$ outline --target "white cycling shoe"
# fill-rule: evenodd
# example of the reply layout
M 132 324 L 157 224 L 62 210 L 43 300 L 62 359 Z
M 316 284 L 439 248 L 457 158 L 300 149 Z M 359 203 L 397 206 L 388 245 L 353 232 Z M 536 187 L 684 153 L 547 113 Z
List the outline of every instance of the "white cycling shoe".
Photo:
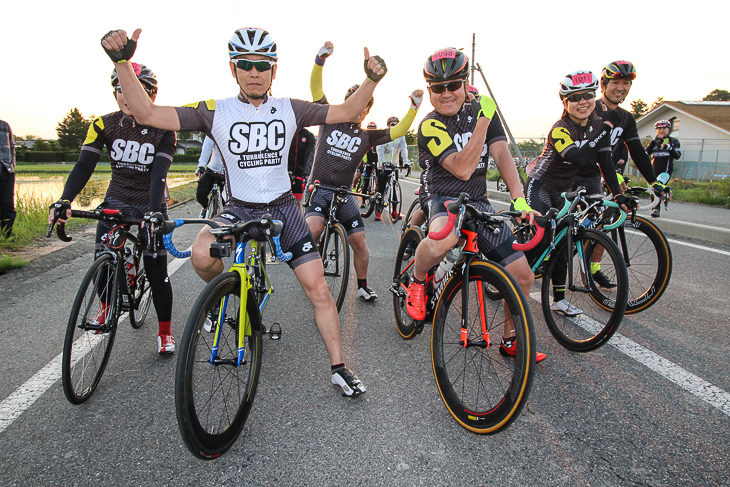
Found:
M 577 316 L 584 313 L 582 310 L 570 304 L 566 299 L 562 299 L 551 306 L 551 311 L 559 313 L 569 317 Z

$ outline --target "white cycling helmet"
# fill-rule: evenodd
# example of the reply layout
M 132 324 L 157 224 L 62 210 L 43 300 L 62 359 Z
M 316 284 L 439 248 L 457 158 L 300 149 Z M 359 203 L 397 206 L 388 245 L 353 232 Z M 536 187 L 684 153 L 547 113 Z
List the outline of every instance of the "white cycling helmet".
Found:
M 247 27 L 236 30 L 229 41 L 228 45 L 229 55 L 231 59 L 247 54 L 254 54 L 266 56 L 275 61 L 277 60 L 277 48 L 276 43 L 270 34 L 265 30 L 253 27 Z
M 559 92 L 561 100 L 570 95 L 577 92 L 587 90 L 596 91 L 599 87 L 599 80 L 590 70 L 578 70 L 566 75 L 560 84 L 560 88 Z

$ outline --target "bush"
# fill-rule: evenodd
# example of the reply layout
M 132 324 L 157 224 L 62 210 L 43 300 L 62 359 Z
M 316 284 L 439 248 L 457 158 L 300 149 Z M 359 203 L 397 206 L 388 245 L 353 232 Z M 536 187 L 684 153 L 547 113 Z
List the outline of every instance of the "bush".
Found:
M 27 151 L 25 155 L 25 161 L 34 163 L 45 162 L 64 162 L 65 158 L 65 153 L 61 151 Z

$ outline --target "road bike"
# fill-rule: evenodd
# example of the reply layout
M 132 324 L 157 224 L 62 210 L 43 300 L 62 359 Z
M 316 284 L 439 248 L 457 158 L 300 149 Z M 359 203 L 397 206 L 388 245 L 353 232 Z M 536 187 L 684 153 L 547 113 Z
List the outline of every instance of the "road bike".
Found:
M 99 207 L 93 211 L 71 210 L 71 217 L 91 219 L 107 222 L 112 228 L 101 241 L 102 249 L 96 252 L 96 258 L 84 276 L 71 308 L 64 341 L 62 359 L 62 383 L 65 396 L 73 404 L 80 404 L 89 399 L 96 389 L 108 363 L 119 323 L 127 312 L 132 328 L 140 328 L 145 321 L 151 304 L 150 284 L 144 267 L 140 265 L 143 250 L 139 237 L 130 231 L 130 226 L 139 226 L 142 219 L 126 217 L 120 210 Z M 48 230 L 47 237 L 51 235 L 54 225 L 61 240 L 68 242 L 73 239 L 65 233 L 65 223 L 58 222 L 58 209 Z M 154 250 L 154 238 L 148 240 Z
M 376 164 L 364 163 L 362 175 L 353 189 L 357 192 L 366 196 L 361 199 L 361 208 L 366 208 L 371 200 L 368 198 L 376 192 L 377 182 L 375 171 Z
M 604 232 L 589 227 L 581 213 L 579 205 L 599 204 L 617 214 L 613 221 L 605 226 L 605 230 L 613 230 L 621 226 L 626 219 L 626 215 L 615 202 L 604 199 L 603 194 L 588 195 L 582 186 L 575 191 L 562 193 L 564 204 L 561 210 L 551 208 L 544 216 L 536 218 L 536 227 L 526 224 L 516 224 L 514 232 L 518 242 L 532 241 L 535 228 L 544 228 L 544 234 L 539 244 L 529 249 L 522 249 L 536 278 L 542 278 L 540 299 L 544 317 L 550 332 L 563 347 L 576 352 L 586 352 L 597 349 L 608 341 L 618 329 L 626 310 L 629 286 L 627 269 L 620 249 Z M 573 316 L 551 310 L 556 290 L 564 289 L 564 299 L 581 311 Z M 599 285 L 594 277 L 599 270 L 611 284 L 605 286 Z
M 389 211 L 391 222 L 396 223 L 401 215 L 402 195 L 402 190 L 398 178 L 398 169 L 395 165 L 388 163 L 384 163 L 384 170 L 389 171 L 389 174 L 386 180 L 386 185 L 382 194 L 378 192 L 371 199 L 365 210 L 361 213 L 363 217 L 368 218 L 373 212 L 380 215 L 387 205 Z
M 209 195 L 208 205 L 201 217 L 205 219 L 210 219 L 217 215 L 222 211 L 224 204 L 222 195 L 222 191 L 221 191 L 225 184 L 225 176 L 221 174 L 206 168 L 206 173 L 212 177 L 214 181 L 213 186 Z
M 461 426 L 475 433 L 486 434 L 496 433 L 510 425 L 519 415 L 529 395 L 535 367 L 535 346 L 532 315 L 522 290 L 511 275 L 497 263 L 479 258 L 477 235 L 480 227 L 490 230 L 501 228 L 504 221 L 520 213 L 516 212 L 504 215 L 484 213 L 468 204 L 468 196 L 463 192 L 459 199 L 446 204 L 450 214 L 449 221 L 442 231 L 428 234 L 431 239 L 444 239 L 454 227 L 458 236 L 466 239 L 465 245 L 457 247 L 458 255 L 448 271 L 438 272 L 450 258 L 448 254 L 443 263 L 428 271 L 426 286 L 427 312 L 424 321 L 413 320 L 406 312 L 407 290 L 413 278 L 415 263 L 415 250 L 425 236 L 420 227 L 409 227 L 402 236 L 398 251 L 391 290 L 398 333 L 407 340 L 422 332 L 425 323 L 432 322 L 431 346 L 432 366 L 438 390 L 449 413 Z M 517 351 L 515 357 L 505 357 L 500 352 L 500 340 L 506 323 L 512 324 L 517 338 Z
M 190 253 L 180 253 L 172 244 L 171 233 L 175 228 L 187 223 L 205 223 L 217 240 L 211 244 L 210 252 L 213 257 L 231 257 L 232 251 L 231 236 L 236 240 L 232 267 L 207 284 L 193 306 L 186 324 L 179 352 L 175 377 L 175 404 L 179 429 L 186 445 L 193 455 L 203 459 L 213 459 L 223 454 L 235 443 L 246 422 L 256 394 L 262 359 L 262 335 L 268 335 L 275 340 L 281 337 L 281 326 L 275 323 L 267 330 L 262 321 L 262 314 L 274 289 L 266 273 L 264 245 L 253 231 L 261 230 L 272 251 L 272 258 L 289 261 L 292 253 L 283 253 L 279 244 L 282 223 L 265 214 L 259 219 L 227 225 L 204 219 L 178 219 L 167 222 L 161 228 L 166 246 L 172 255 L 184 257 Z
M 348 202 L 348 196 L 363 197 L 361 193 L 351 191 L 345 186 L 339 188 L 322 185 L 319 181 L 315 181 L 310 192 L 306 196 L 303 206 L 309 206 L 312 199 L 319 189 L 331 192 L 331 200 L 328 214 L 324 229 L 317 242 L 319 252 L 323 262 L 325 279 L 339 312 L 344 302 L 349 281 L 350 263 L 351 258 L 347 232 L 343 225 L 339 222 L 336 215 L 340 207 Z

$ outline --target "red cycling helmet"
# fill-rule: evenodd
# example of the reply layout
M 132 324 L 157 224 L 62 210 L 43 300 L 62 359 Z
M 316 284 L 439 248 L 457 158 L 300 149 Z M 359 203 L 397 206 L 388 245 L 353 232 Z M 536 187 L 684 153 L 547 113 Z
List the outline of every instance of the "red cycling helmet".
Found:
M 661 120 L 657 122 L 656 122 L 654 126 L 655 129 L 662 128 L 671 128 L 672 125 L 670 121 L 668 120 Z

